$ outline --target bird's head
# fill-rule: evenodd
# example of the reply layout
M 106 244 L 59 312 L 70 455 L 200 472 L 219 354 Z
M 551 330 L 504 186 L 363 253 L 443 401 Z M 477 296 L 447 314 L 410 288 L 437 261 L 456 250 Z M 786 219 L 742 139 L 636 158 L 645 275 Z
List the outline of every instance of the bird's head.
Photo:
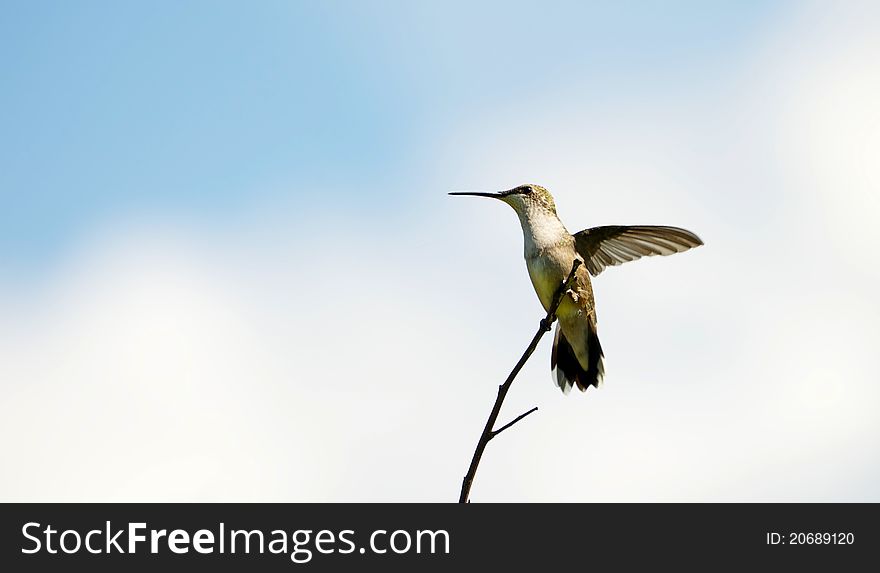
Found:
M 520 215 L 536 209 L 540 209 L 556 215 L 556 207 L 552 196 L 548 190 L 541 186 L 533 184 L 524 184 L 506 191 L 490 193 L 486 192 L 453 192 L 448 194 L 459 196 L 474 196 L 494 198 L 503 201 L 509 205 Z

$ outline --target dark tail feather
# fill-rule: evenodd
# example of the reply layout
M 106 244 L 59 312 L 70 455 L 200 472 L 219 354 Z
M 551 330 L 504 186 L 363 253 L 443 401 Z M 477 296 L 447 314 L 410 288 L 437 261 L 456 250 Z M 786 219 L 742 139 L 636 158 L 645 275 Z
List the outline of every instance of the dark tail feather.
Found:
M 604 375 L 603 352 L 594 326 L 591 322 L 588 326 L 587 338 L 588 364 L 585 369 L 578 360 L 572 348 L 558 324 L 556 328 L 551 359 L 551 367 L 556 384 L 566 395 L 575 384 L 581 391 L 585 391 L 590 386 L 598 387 L 602 382 Z

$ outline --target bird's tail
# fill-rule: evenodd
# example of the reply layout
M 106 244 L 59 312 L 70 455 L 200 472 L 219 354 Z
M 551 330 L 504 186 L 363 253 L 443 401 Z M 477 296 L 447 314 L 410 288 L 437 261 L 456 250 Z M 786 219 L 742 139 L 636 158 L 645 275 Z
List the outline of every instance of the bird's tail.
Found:
M 585 391 L 590 386 L 600 387 L 604 376 L 604 355 L 597 334 L 595 324 L 591 321 L 587 321 L 585 337 L 587 362 L 586 366 L 582 365 L 575 354 L 574 350 L 557 323 L 551 356 L 551 366 L 556 384 L 566 395 L 575 384 L 581 391 Z

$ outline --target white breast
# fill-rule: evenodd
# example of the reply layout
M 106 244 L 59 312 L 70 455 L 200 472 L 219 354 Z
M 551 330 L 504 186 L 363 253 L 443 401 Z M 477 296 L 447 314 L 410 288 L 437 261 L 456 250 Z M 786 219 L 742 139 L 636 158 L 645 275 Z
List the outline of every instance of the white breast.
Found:
M 527 202 L 514 195 L 511 200 L 520 220 L 524 238 L 524 254 L 531 281 L 540 300 L 545 309 L 549 308 L 557 287 L 568 276 L 574 259 L 577 255 L 574 248 L 573 239 L 555 213 L 531 202 Z

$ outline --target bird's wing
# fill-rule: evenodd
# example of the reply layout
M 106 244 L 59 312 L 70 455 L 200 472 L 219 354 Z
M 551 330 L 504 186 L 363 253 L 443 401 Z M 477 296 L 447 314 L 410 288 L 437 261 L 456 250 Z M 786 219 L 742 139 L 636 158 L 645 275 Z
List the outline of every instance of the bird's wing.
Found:
M 576 249 L 583 258 L 590 273 L 594 276 L 598 275 L 608 266 L 614 266 L 646 256 L 667 255 L 678 253 L 703 244 L 700 238 L 693 233 L 682 228 L 663 226 L 604 226 L 587 229 L 574 234 Z

